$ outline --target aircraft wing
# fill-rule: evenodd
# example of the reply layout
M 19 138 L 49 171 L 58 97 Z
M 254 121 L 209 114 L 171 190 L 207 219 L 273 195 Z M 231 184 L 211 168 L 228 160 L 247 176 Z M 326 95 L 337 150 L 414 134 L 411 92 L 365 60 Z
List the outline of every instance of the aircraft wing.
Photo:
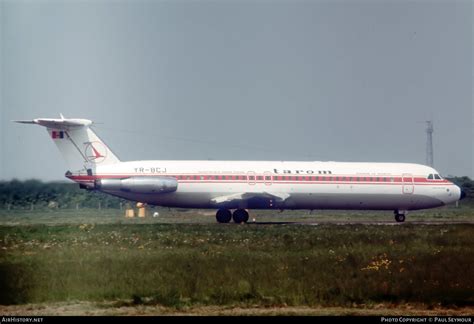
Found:
M 254 198 L 259 198 L 272 199 L 278 202 L 282 202 L 286 200 L 290 195 L 286 193 L 279 193 L 257 192 L 247 192 L 245 193 L 239 193 L 235 194 L 216 197 L 210 200 L 211 202 L 216 204 L 227 203 L 235 201 L 239 201 L 246 200 Z

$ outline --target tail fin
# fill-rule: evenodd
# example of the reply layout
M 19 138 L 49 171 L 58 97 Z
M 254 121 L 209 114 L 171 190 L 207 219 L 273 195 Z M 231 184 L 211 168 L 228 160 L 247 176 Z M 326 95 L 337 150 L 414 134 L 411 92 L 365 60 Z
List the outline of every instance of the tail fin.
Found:
M 29 124 L 35 124 L 46 127 L 49 134 L 57 146 L 67 163 L 70 171 L 79 171 L 91 169 L 94 170 L 97 165 L 105 165 L 119 163 L 120 161 L 117 157 L 95 133 L 90 127 L 94 123 L 86 119 L 66 119 L 61 114 L 61 119 L 50 119 L 42 118 L 31 120 L 19 120 L 14 122 Z

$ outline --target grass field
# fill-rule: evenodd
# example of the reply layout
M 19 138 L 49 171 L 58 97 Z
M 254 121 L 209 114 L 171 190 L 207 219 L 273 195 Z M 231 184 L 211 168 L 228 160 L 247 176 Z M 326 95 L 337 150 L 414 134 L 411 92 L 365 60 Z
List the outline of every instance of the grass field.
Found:
M 37 224 L 52 225 L 89 223 L 98 224 L 152 224 L 156 223 L 163 224 L 216 224 L 215 210 L 180 210 L 164 208 L 155 208 L 149 207 L 147 212 L 148 217 L 142 219 L 138 218 L 126 219 L 123 210 L 113 209 L 104 209 L 100 210 L 94 209 L 39 209 L 31 211 L 28 206 L 24 209 L 4 210 L 0 209 L 0 225 L 19 226 Z M 329 211 L 319 210 L 311 212 L 307 211 L 285 211 L 251 210 L 249 223 L 254 217 L 257 222 L 317 222 L 378 221 L 394 222 L 393 211 Z M 474 201 L 466 200 L 461 202 L 460 207 L 450 206 L 434 209 L 409 212 L 406 221 L 448 221 L 453 222 L 474 221 Z M 154 212 L 158 212 L 160 217 L 152 217 Z
M 213 212 L 175 212 L 160 209 L 160 217 L 140 219 L 125 219 L 119 210 L 21 211 L 0 211 L 0 305 L 35 303 L 92 302 L 114 307 L 150 307 L 166 313 L 166 309 L 184 310 L 195 307 L 268 308 L 293 307 L 309 314 L 322 307 L 350 309 L 359 304 L 371 308 L 381 303 L 387 305 L 423 305 L 429 309 L 440 307 L 474 309 L 474 225 L 441 223 L 452 220 L 473 221 L 473 209 L 462 207 L 441 209 L 411 214 L 404 225 L 347 225 L 325 224 L 326 220 L 373 219 L 393 220 L 391 213 L 375 213 L 319 212 L 314 215 L 302 212 L 275 214 L 260 211 L 252 215 L 261 223 L 244 225 L 216 224 Z M 323 221 L 318 225 L 270 224 L 271 220 L 282 222 L 290 220 L 304 222 Z M 437 225 L 410 224 L 411 220 L 437 221 Z

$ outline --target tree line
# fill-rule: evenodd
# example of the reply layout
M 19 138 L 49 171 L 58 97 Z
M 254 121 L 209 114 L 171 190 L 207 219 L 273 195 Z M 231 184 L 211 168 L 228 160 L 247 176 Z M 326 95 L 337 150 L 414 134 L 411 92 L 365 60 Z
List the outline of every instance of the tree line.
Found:
M 459 186 L 466 192 L 467 198 L 474 198 L 474 180 L 471 180 L 469 177 L 465 176 L 461 176 L 463 177 L 458 177 L 448 178 L 446 178 Z
M 0 181 L 0 208 L 6 209 L 31 208 L 119 208 L 130 202 L 125 200 L 96 191 L 92 191 L 80 189 L 78 185 L 74 183 L 60 182 L 44 182 L 37 180 L 28 180 L 24 181 L 14 180 L 9 181 Z M 474 198 L 474 181 L 467 176 L 450 178 L 448 179 L 461 187 L 466 193 L 468 198 Z
M 10 181 L 0 181 L 0 208 L 7 209 L 18 209 L 49 208 L 53 209 L 58 208 L 120 208 L 127 202 L 122 199 L 96 191 L 92 191 L 80 189 L 78 184 L 63 182 L 44 182 L 37 180 L 32 180 L 20 181 L 15 179 Z

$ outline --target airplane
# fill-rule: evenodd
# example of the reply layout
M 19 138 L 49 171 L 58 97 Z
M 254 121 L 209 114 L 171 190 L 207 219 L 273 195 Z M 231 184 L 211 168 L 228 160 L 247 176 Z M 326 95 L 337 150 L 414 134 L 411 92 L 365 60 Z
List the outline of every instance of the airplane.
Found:
M 440 207 L 464 198 L 465 194 L 460 187 L 441 177 L 437 171 L 431 167 L 419 164 L 399 163 L 306 162 L 272 161 L 195 161 L 191 160 L 171 161 L 158 160 L 122 162 L 91 128 L 93 124 L 92 120 L 67 118 L 60 114 L 61 119 L 43 118 L 28 120 L 18 120 L 14 122 L 44 126 L 66 161 L 69 168 L 65 175 L 69 179 L 78 183 L 82 189 L 96 190 L 132 201 L 165 207 L 217 209 L 216 220 L 220 223 L 229 223 L 232 219 L 236 223 L 246 223 L 249 218 L 248 209 L 292 210 L 299 209 L 310 210 L 320 209 L 361 210 L 393 210 L 396 222 L 404 222 L 408 211 Z

